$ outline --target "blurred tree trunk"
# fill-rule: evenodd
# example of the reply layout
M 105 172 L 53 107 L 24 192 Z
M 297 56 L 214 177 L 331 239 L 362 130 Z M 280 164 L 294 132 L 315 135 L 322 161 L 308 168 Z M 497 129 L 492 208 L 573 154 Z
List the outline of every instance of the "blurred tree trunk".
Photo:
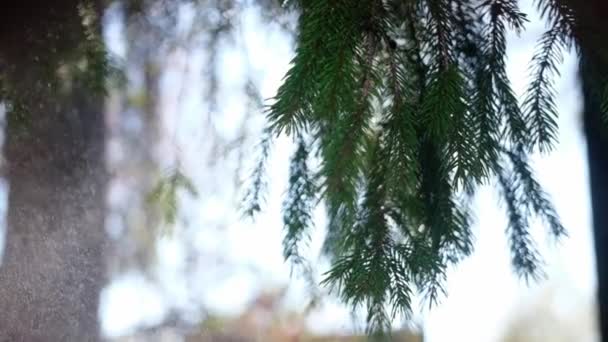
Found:
M 99 337 L 98 310 L 99 292 L 104 283 L 105 264 L 102 256 L 105 246 L 104 211 L 106 175 L 104 165 L 104 110 L 102 93 L 90 90 L 78 77 L 58 76 L 62 66 L 85 61 L 88 68 L 92 65 L 81 45 L 88 35 L 83 24 L 82 9 L 78 1 L 37 2 L 25 0 L 24 5 L 3 9 L 0 30 L 0 66 L 5 67 L 6 86 L 11 88 L 8 102 L 5 150 L 5 171 L 9 184 L 6 242 L 0 272 L 0 341 L 97 341 Z
M 7 341 L 95 341 L 98 331 L 98 299 L 104 276 L 103 252 L 104 244 L 104 197 L 102 101 L 97 97 L 76 92 L 62 104 L 46 103 L 33 122 L 26 135 L 20 135 L 18 130 L 8 129 L 5 151 L 8 164 L 7 174 L 9 183 L 8 228 L 3 262 L 0 271 L 0 335 Z
M 597 293 L 599 314 L 598 325 L 601 332 L 602 341 L 608 341 L 608 204 L 608 135 L 601 117 L 601 91 L 601 85 L 595 77 L 595 73 L 601 70 L 607 70 L 606 65 L 598 64 L 584 54 L 581 63 L 581 79 L 583 84 L 585 133 L 587 142 L 588 160 L 593 216 L 593 226 L 598 288 Z
M 127 86 L 115 95 L 116 109 L 111 113 L 106 135 L 113 145 L 120 146 L 119 155 L 109 155 L 109 167 L 113 176 L 111 185 L 126 189 L 124 196 L 110 203 L 109 214 L 119 219 L 113 221 L 119 226 L 110 228 L 120 233 L 113 244 L 110 261 L 110 274 L 115 275 L 128 270 L 137 269 L 148 271 L 155 260 L 155 244 L 161 222 L 159 212 L 146 198 L 162 176 L 159 166 L 159 147 L 162 141 L 162 128 L 160 102 L 160 80 L 162 72 L 162 60 L 166 57 L 161 46 L 162 38 L 155 35 L 154 22 L 144 6 L 136 9 L 126 8 L 124 12 L 126 26 L 125 35 L 127 43 L 125 62 L 128 71 Z
M 584 117 L 585 132 L 587 143 L 590 183 L 592 201 L 594 238 L 596 258 L 598 289 L 597 293 L 599 314 L 598 325 L 603 341 L 608 341 L 608 132 L 607 128 L 608 121 L 603 121 L 602 106 L 602 99 L 608 79 L 608 47 L 605 43 L 605 39 L 608 35 L 608 27 L 605 22 L 608 17 L 608 2 L 601 0 L 578 1 L 574 0 L 563 0 L 575 10 L 577 21 L 576 35 L 579 41 L 581 49 L 580 73 L 583 91 Z

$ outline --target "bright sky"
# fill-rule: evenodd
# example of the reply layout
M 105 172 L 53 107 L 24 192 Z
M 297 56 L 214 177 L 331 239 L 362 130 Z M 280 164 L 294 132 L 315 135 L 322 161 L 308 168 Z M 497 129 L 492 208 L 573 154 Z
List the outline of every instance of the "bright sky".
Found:
M 174 236 L 163 239 L 159 245 L 162 263 L 158 268 L 160 284 L 151 284 L 135 273 L 117 278 L 103 294 L 101 311 L 104 331 L 111 336 L 122 334 L 138 323 L 152 324 L 161 320 L 165 309 L 172 305 L 195 312 L 197 305 L 203 303 L 209 308 L 224 313 L 238 313 L 257 291 L 268 286 L 279 286 L 290 282 L 289 267 L 283 261 L 281 251 L 282 228 L 280 207 L 287 180 L 288 158 L 292 146 L 285 139 L 275 145 L 270 165 L 271 187 L 266 210 L 255 223 L 241 221 L 235 206 L 234 190 L 226 176 L 235 163 L 235 156 L 230 156 L 220 165 L 209 169 L 204 160 L 210 156 L 209 139 L 204 128 L 207 108 L 200 95 L 205 81 L 200 75 L 206 51 L 196 51 L 193 55 L 188 81 L 192 88 L 179 110 L 174 107 L 175 91 L 171 86 L 178 76 L 169 72 L 163 109 L 168 132 L 173 132 L 186 172 L 203 192 L 199 200 L 187 202 L 181 213 L 190 219 L 190 224 L 179 228 Z M 437 307 L 418 315 L 428 341 L 497 341 L 517 311 L 527 307 L 546 289 L 557 284 L 559 296 L 556 308 L 571 308 L 594 299 L 595 281 L 590 225 L 591 218 L 584 142 L 579 117 L 580 105 L 574 57 L 568 55 L 565 60 L 561 79 L 557 80 L 560 115 L 560 145 L 551 155 L 534 160 L 540 181 L 551 195 L 570 237 L 557 247 L 546 243 L 544 226 L 533 227 L 547 263 L 548 280 L 529 286 L 513 277 L 504 231 L 507 223 L 494 190 L 488 187 L 479 192 L 475 205 L 477 220 L 475 253 L 450 273 L 448 280 L 448 297 Z M 254 80 L 265 98 L 273 97 L 293 54 L 288 38 L 277 29 L 261 24 L 258 11 L 248 9 L 243 17 L 241 36 L 237 35 L 235 46 L 226 46 L 221 53 L 218 113 L 213 113 L 220 131 L 227 138 L 233 137 L 247 110 L 241 91 L 247 70 L 253 70 Z M 523 92 L 528 76 L 527 69 L 535 43 L 544 26 L 532 17 L 524 37 L 511 37 L 508 72 L 519 95 Z M 334 330 L 350 326 L 350 314 L 337 303 L 330 303 L 311 316 L 310 325 L 321 331 Z M 300 307 L 305 303 L 302 281 L 293 281 L 289 293 L 290 305 Z M 205 258 L 215 253 L 222 254 L 226 263 L 237 266 L 227 275 L 221 273 L 221 267 Z M 311 256 L 318 249 L 323 225 L 322 210 L 319 210 L 316 230 L 311 247 Z M 198 266 L 186 266 L 187 253 L 184 249 L 186 242 L 190 249 L 198 251 Z M 116 28 L 108 30 L 109 41 L 115 41 L 117 32 Z M 259 121 L 251 123 L 253 133 L 259 128 Z M 250 59 L 246 64 L 244 47 Z

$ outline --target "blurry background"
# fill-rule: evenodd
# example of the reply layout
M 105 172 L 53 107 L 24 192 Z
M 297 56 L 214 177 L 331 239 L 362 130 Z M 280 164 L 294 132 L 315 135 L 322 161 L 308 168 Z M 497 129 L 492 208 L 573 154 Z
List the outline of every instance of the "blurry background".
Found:
M 157 1 L 151 5 L 135 1 L 130 7 L 116 2 L 104 17 L 104 36 L 115 62 L 125 73 L 110 92 L 107 104 L 107 159 L 112 177 L 108 194 L 107 232 L 113 243 L 109 264 L 111 280 L 103 290 L 100 310 L 103 332 L 109 340 L 121 341 L 336 341 L 363 340 L 363 321 L 316 285 L 327 266 L 318 256 L 324 225 L 322 208 L 315 214 L 315 230 L 306 255 L 317 268 L 307 277 L 291 272 L 290 266 L 283 262 L 281 200 L 287 184 L 288 158 L 293 146 L 290 140 L 282 137 L 272 147 L 269 166 L 270 179 L 265 208 L 255 221 L 244 219 L 240 205 L 256 157 L 264 125 L 263 104 L 274 95 L 293 55 L 294 15 L 283 12 L 273 0 L 210 0 L 185 2 Z M 432 309 L 418 305 L 411 322 L 395 322 L 395 341 L 598 341 L 595 325 L 595 285 L 588 186 L 575 59 L 567 55 L 557 85 L 560 96 L 560 145 L 550 156 L 534 160 L 540 181 L 550 193 L 570 236 L 557 246 L 549 242 L 540 244 L 546 263 L 547 280 L 526 285 L 512 274 L 504 231 L 506 224 L 504 212 L 491 185 L 481 190 L 476 198 L 476 251 L 448 275 L 448 296 Z M 511 37 L 508 70 L 520 95 L 523 91 L 534 44 L 544 26 L 537 17 L 533 17 L 522 37 Z M 523 12 L 532 13 L 531 1 L 522 1 Z M 534 230 L 543 243 L 542 226 Z

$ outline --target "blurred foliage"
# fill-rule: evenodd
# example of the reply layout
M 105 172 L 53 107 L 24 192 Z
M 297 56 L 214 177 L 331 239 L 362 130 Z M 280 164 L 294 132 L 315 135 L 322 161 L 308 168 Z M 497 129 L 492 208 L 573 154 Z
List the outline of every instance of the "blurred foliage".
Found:
M 154 204 L 161 213 L 165 221 L 169 226 L 173 226 L 176 222 L 178 210 L 179 193 L 182 191 L 192 196 L 198 196 L 198 192 L 190 178 L 186 177 L 178 168 L 170 171 L 166 176 L 162 177 L 147 196 L 147 202 Z
M 291 341 L 306 342 L 359 342 L 368 341 L 367 336 L 345 332 L 340 334 L 316 334 L 308 329 L 306 314 L 285 310 L 281 306 L 284 290 L 261 292 L 238 317 L 212 317 L 208 318 L 197 333 L 189 334 L 185 341 L 190 342 L 208 342 L 231 341 L 256 342 L 287 342 Z M 403 330 L 393 332 L 391 341 L 400 342 L 422 342 L 422 336 L 416 332 Z

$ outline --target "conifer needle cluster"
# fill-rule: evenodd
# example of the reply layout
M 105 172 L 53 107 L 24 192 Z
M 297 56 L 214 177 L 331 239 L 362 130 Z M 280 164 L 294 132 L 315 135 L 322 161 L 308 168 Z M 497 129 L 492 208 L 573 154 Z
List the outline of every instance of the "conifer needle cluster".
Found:
M 248 205 L 250 215 L 259 210 L 265 166 L 272 138 L 284 133 L 298 142 L 291 161 L 289 185 L 283 209 L 285 229 L 284 257 L 297 263 L 302 259 L 298 249 L 311 227 L 311 212 L 320 201 L 327 208 L 328 222 L 324 251 L 332 263 L 323 282 L 336 290 L 346 304 L 366 308 L 369 332 L 384 330 L 397 314 L 407 318 L 414 294 L 421 293 L 433 304 L 443 292 L 447 267 L 470 255 L 473 249 L 472 216 L 469 201 L 481 184 L 496 183 L 508 217 L 507 233 L 515 272 L 526 280 L 541 277 L 541 259 L 529 231 L 531 219 L 541 218 L 556 239 L 566 234 L 555 210 L 528 163 L 530 153 L 551 151 L 557 139 L 557 113 L 553 83 L 564 51 L 575 45 L 573 12 L 557 0 L 536 0 L 536 6 L 548 23 L 548 30 L 542 36 L 531 64 L 529 86 L 523 100 L 516 96 L 506 71 L 507 31 L 522 32 L 527 21 L 516 0 L 412 0 L 291 0 L 283 4 L 299 12 L 296 52 L 287 75 L 267 111 L 268 126 L 262 149 L 262 157 L 255 170 Z

